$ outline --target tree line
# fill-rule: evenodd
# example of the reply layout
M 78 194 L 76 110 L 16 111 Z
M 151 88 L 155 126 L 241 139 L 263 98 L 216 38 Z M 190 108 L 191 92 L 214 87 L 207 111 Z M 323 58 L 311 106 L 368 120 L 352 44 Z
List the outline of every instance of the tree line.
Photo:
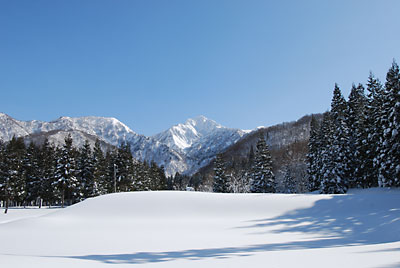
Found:
M 136 160 L 132 156 L 130 145 L 125 143 L 104 153 L 98 139 L 92 148 L 87 140 L 80 148 L 74 148 L 71 136 L 66 136 L 64 146 L 55 147 L 46 140 L 41 146 L 33 143 L 26 145 L 23 138 L 12 138 L 8 143 L 0 142 L 0 197 L 3 206 L 18 205 L 69 205 L 90 197 L 116 192 L 155 190 L 187 190 L 188 185 L 191 189 L 205 191 L 243 193 L 273 193 L 278 191 L 269 149 L 263 135 L 259 136 L 255 151 L 251 145 L 247 158 L 241 163 L 225 162 L 221 154 L 217 155 L 214 164 L 214 175 L 210 186 L 200 174 L 189 176 L 179 174 L 166 178 L 163 166 L 159 167 L 153 162 L 149 163 Z M 394 61 L 386 76 L 386 81 L 384 85 L 370 73 L 366 87 L 361 84 L 353 86 L 347 101 L 343 96 L 338 86 L 335 85 L 330 110 L 324 114 L 322 121 L 311 118 L 307 160 L 308 184 L 302 180 L 294 181 L 293 161 L 289 157 L 283 171 L 283 192 L 292 193 L 306 188 L 310 191 L 319 191 L 323 193 L 345 193 L 349 188 L 400 187 L 400 73 L 398 64 Z
M 33 143 L 25 145 L 24 139 L 14 137 L 7 143 L 0 142 L 0 197 L 6 213 L 9 206 L 14 205 L 34 205 L 38 206 L 45 205 L 58 205 L 62 206 L 72 204 L 87 198 L 107 193 L 133 191 L 160 190 L 167 189 L 169 184 L 165 175 L 163 166 L 159 167 L 154 163 L 141 162 L 133 158 L 129 144 L 124 143 L 117 147 L 104 153 L 100 145 L 101 141 L 97 140 L 92 149 L 87 139 L 81 148 L 75 148 L 70 135 L 65 138 L 65 144 L 60 147 L 55 147 L 47 140 L 40 146 Z
M 240 168 L 231 168 L 231 173 L 227 172 L 227 164 L 223 159 L 221 154 L 217 155 L 215 160 L 214 169 L 213 186 L 212 188 L 213 192 L 231 193 L 246 193 L 250 192 L 255 193 L 272 193 L 276 192 L 276 187 L 275 176 L 272 170 L 272 161 L 269 149 L 264 137 L 261 135 L 257 143 L 255 153 L 252 145 L 250 148 L 248 159 L 245 163 L 241 163 Z
M 314 191 L 318 190 L 322 193 L 344 193 L 350 188 L 389 187 L 400 187 L 400 79 L 399 66 L 394 61 L 386 76 L 386 81 L 384 85 L 371 73 L 365 88 L 362 84 L 352 86 L 348 101 L 344 98 L 338 86 L 335 84 L 330 110 L 324 114 L 322 122 L 312 119 L 307 159 L 309 179 L 309 190 Z

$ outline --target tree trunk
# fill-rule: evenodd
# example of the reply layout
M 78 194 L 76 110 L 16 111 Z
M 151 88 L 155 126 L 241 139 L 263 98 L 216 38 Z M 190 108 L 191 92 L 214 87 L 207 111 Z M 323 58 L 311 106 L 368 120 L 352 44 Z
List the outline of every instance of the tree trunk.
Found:
M 6 203 L 5 212 L 3 213 L 7 214 L 8 210 L 9 203 L 9 199 L 7 196 Z
M 62 201 L 61 199 L 62 208 L 64 208 L 64 188 L 62 191 Z

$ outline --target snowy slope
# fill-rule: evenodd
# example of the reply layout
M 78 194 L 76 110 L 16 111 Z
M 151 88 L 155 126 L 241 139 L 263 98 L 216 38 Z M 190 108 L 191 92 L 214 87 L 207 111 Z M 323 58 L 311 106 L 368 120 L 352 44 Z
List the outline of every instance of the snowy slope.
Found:
M 113 145 L 118 145 L 119 142 L 129 139 L 133 139 L 139 135 L 134 132 L 121 122 L 114 118 L 100 117 L 81 117 L 77 118 L 65 117 L 61 117 L 56 120 L 49 122 L 35 120 L 29 121 L 20 121 L 12 118 L 6 114 L 0 113 L 0 134 L 3 140 L 6 141 L 11 139 L 14 134 L 17 137 L 25 136 L 29 134 L 36 134 L 44 132 L 49 132 L 57 130 L 68 131 L 80 131 L 100 138 L 106 142 Z
M 223 152 L 226 148 L 235 143 L 247 133 L 250 132 L 237 129 L 233 129 L 222 126 L 214 121 L 203 116 L 199 116 L 192 119 L 188 119 L 185 123 L 176 125 L 165 131 L 153 136 L 153 138 L 186 156 L 188 167 L 185 173 L 191 174 L 210 162 L 214 158 L 216 154 Z
M 2 141 L 6 141 L 11 140 L 14 136 L 19 137 L 24 136 L 29 134 L 29 132 L 23 127 L 25 126 L 20 125 L 20 121 L 18 121 L 7 115 L 2 113 L 0 113 L 0 138 Z
M 89 116 L 76 118 L 66 117 L 61 117 L 56 120 L 49 122 L 35 120 L 31 121 L 19 121 L 12 118 L 5 114 L 0 114 L 0 138 L 4 141 L 10 140 L 14 135 L 17 137 L 26 137 L 28 141 L 43 142 L 46 137 L 50 142 L 58 146 L 63 145 L 65 137 L 70 134 L 74 141 L 74 146 L 81 146 L 87 138 L 92 146 L 97 138 L 110 145 L 116 146 L 123 142 L 127 142 L 131 144 L 132 152 L 135 158 L 148 161 L 154 161 L 160 165 L 164 165 L 167 175 L 173 174 L 177 171 L 182 172 L 187 169 L 187 164 L 184 156 L 170 148 L 166 145 L 150 137 L 146 137 L 136 133 L 120 121 L 114 118 Z M 104 145 L 103 148 L 108 147 Z
M 225 140 L 226 138 L 231 138 L 220 146 L 230 145 L 243 136 L 246 132 L 239 129 L 232 129 L 224 127 L 214 121 L 203 116 L 199 116 L 192 119 L 188 119 L 184 124 L 179 124 L 174 126 L 169 129 L 154 136 L 153 137 L 159 141 L 178 151 L 188 151 L 189 148 L 194 147 L 199 147 L 199 144 L 204 144 L 217 139 L 221 136 L 225 136 L 221 139 Z
M 61 117 L 56 120 L 49 122 L 35 120 L 29 121 L 20 121 L 0 112 L 0 138 L 4 141 L 10 140 L 13 136 L 20 137 L 26 137 L 26 141 L 43 142 L 45 138 L 57 146 L 63 145 L 65 137 L 70 134 L 74 141 L 74 146 L 81 146 L 87 138 L 92 146 L 97 138 L 110 145 L 116 146 L 123 142 L 130 143 L 134 157 L 141 160 L 152 161 L 164 166 L 167 175 L 172 175 L 176 173 L 192 173 L 208 163 L 220 152 L 237 141 L 246 133 L 242 130 L 225 128 L 214 121 L 201 116 L 193 119 L 189 119 L 186 123 L 175 126 L 166 131 L 152 137 L 148 137 L 136 133 L 124 124 L 115 118 L 90 116 L 74 118 L 70 117 Z M 108 147 L 103 144 L 103 148 Z
M 345 195 L 295 195 L 273 194 L 221 194 L 190 192 L 138 192 L 113 194 L 90 199 L 65 209 L 35 218 L 29 212 L 29 218 L 0 224 L 0 263 L 2 267 L 109 267 L 111 263 L 115 266 L 146 267 L 291 267 L 343 267 L 373 268 L 378 267 L 400 267 L 400 190 L 371 189 L 351 192 Z M 0 214 L 0 223 L 15 212 L 12 208 L 8 215 Z

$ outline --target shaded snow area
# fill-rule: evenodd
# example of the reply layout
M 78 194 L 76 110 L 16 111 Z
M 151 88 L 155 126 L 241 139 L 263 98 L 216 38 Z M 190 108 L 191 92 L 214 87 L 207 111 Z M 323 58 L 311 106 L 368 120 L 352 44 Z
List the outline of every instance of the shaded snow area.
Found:
M 188 192 L 140 192 L 112 194 L 90 199 L 65 209 L 11 209 L 8 215 L 0 215 L 0 267 L 8 267 L 146 267 L 332 267 L 400 267 L 400 190 L 371 189 L 351 192 L 345 195 L 321 195 L 249 194 L 223 194 Z M 12 215 L 19 213 L 17 219 Z M 21 220 L 24 213 L 27 218 Z

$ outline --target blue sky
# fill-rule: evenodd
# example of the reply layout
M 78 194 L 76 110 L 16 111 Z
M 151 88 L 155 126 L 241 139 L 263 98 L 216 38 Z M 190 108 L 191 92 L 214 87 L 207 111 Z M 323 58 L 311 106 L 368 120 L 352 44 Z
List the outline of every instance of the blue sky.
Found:
M 336 81 L 347 98 L 352 83 L 365 83 L 370 70 L 383 81 L 394 57 L 400 62 L 400 23 L 398 18 L 400 1 L 244 1 L 203 0 L 199 1 L 151 0 L 92 0 L 46 0 L 0 0 L 0 111 L 22 120 L 36 119 L 50 121 L 62 116 L 84 116 L 88 115 L 116 117 L 138 133 L 152 135 L 187 119 L 201 114 L 229 127 L 247 129 L 295 120 L 306 114 L 324 112 L 329 108 L 334 84 Z

